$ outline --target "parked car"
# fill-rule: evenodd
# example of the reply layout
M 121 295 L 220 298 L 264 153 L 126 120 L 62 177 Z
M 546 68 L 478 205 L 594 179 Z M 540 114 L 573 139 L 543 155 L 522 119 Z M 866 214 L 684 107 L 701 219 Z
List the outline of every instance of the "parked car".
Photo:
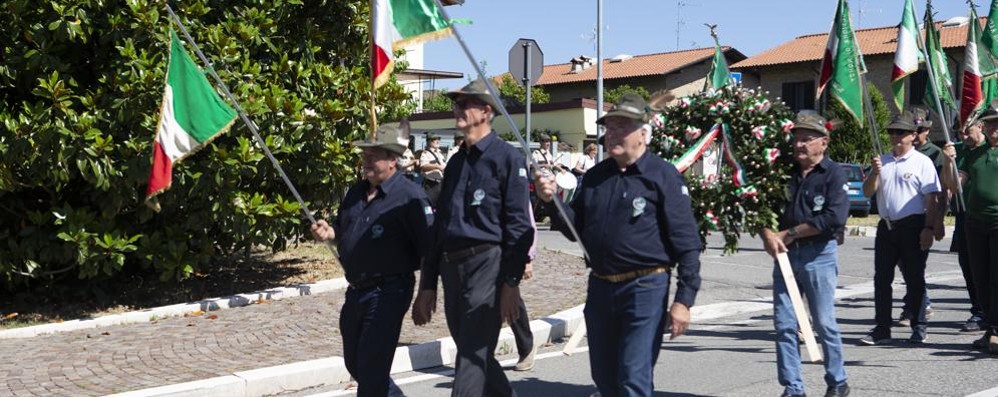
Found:
M 870 209 L 869 214 L 878 214 L 877 196 L 875 192 L 870 198 Z M 862 169 L 865 181 L 865 176 L 870 174 L 872 170 L 872 166 L 868 165 Z
M 839 163 L 845 171 L 848 178 L 848 196 L 850 204 L 850 213 L 857 216 L 862 217 L 868 216 L 871 210 L 871 199 L 864 196 L 862 192 L 862 186 L 865 179 L 865 174 L 862 168 L 859 164 L 851 163 Z

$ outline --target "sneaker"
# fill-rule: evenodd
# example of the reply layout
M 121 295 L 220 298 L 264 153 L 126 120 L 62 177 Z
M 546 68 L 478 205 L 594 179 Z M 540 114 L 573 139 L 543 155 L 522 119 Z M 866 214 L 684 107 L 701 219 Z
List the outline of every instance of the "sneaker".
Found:
M 927 333 L 925 329 L 915 329 L 909 339 L 909 343 L 916 344 L 921 344 L 926 342 L 928 338 L 927 337 Z
M 910 327 L 911 325 L 911 318 L 910 314 L 905 311 L 904 310 L 901 314 L 897 323 L 899 326 L 906 327 Z
M 961 332 L 977 332 L 982 330 L 981 324 L 982 320 L 979 316 L 974 315 L 969 318 L 966 322 L 961 329 Z
M 531 371 L 534 367 L 536 348 L 533 348 L 527 356 L 521 357 L 513 369 L 515 371 Z
M 932 310 L 931 306 L 926 306 L 924 310 L 925 314 L 925 318 L 928 319 L 932 317 L 934 313 L 933 308 Z
M 832 386 L 828 387 L 826 392 L 825 397 L 845 397 L 849 395 L 851 390 L 847 383 L 837 386 Z
M 990 354 L 998 354 L 998 336 L 994 335 L 993 335 L 989 337 L 988 346 L 988 350 Z
M 806 394 L 802 392 L 803 393 L 796 394 L 798 393 L 794 393 L 785 390 L 780 396 L 781 397 L 806 397 Z
M 859 343 L 863 345 L 878 345 L 889 344 L 892 340 L 889 331 L 880 331 L 875 329 L 866 336 L 860 339 Z

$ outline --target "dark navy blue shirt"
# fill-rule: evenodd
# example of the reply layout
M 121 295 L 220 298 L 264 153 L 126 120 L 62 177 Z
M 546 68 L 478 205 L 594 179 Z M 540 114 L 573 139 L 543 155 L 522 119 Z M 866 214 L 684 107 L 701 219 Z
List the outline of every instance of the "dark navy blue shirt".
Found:
M 596 274 L 607 275 L 623 273 L 646 268 L 677 264 L 679 271 L 676 301 L 692 307 L 701 283 L 699 272 L 700 265 L 699 256 L 702 247 L 697 224 L 693 215 L 689 193 L 683 178 L 674 166 L 648 151 L 622 172 L 614 159 L 609 158 L 599 163 L 587 172 L 580 188 L 566 213 L 573 221 L 591 259 L 588 264 Z M 552 225 L 570 239 L 571 235 L 560 216 L 553 216 Z
M 370 183 L 365 180 L 357 183 L 349 189 L 339 208 L 339 215 L 333 224 L 338 242 L 339 257 L 349 282 L 356 282 L 379 276 L 413 272 L 418 268 L 426 250 L 427 238 L 434 218 L 426 195 L 422 188 L 404 177 L 400 171 L 395 174 L 378 186 L 375 198 L 368 203 L 367 199 Z
M 451 252 L 486 243 L 494 243 L 502 247 L 500 278 L 521 277 L 528 258 L 528 251 L 533 242 L 534 232 L 529 213 L 530 202 L 525 158 L 517 149 L 498 138 L 496 132 L 491 132 L 474 145 L 462 147 L 447 163 L 438 204 L 437 222 L 434 226 L 434 244 L 425 261 L 420 289 L 435 289 L 439 272 L 439 261 L 443 252 Z
M 844 228 L 847 219 L 850 206 L 848 196 L 848 179 L 846 173 L 838 163 L 826 156 L 804 178 L 799 167 L 794 170 L 788 189 L 789 199 L 788 207 L 781 217 L 779 226 L 781 230 L 806 223 L 820 231 L 818 235 L 800 239 L 795 241 L 802 242 L 812 241 L 819 242 L 825 242 L 834 238 L 839 231 Z

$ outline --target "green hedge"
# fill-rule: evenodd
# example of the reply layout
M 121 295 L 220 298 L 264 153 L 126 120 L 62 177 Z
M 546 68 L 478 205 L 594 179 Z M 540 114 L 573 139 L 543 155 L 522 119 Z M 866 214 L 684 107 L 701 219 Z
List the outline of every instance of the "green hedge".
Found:
M 130 265 L 158 273 L 163 280 L 184 278 L 196 271 L 210 271 L 214 259 L 259 245 L 277 250 L 302 237 L 307 228 L 298 205 L 241 121 L 229 133 L 175 167 L 173 188 L 159 196 L 164 211 L 156 214 L 143 205 L 158 109 L 163 92 L 170 21 L 161 1 L 134 0 L 120 1 L 93 0 L 63 1 L 7 0 L 0 5 L 0 285 L 7 290 L 67 278 L 106 280 Z M 173 3 L 198 43 L 259 128 L 267 143 L 313 210 L 328 210 L 355 175 L 356 155 L 346 143 L 368 130 L 370 78 L 367 0 L 302 1 L 298 0 L 217 1 L 191 0 Z M 379 90 L 380 120 L 394 120 L 412 111 L 413 105 L 399 85 L 393 82 Z

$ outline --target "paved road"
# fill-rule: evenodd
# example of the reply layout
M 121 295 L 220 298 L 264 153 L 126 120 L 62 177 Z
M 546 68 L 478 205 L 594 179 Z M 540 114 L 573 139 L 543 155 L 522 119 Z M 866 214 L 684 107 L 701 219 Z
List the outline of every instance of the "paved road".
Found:
M 837 308 L 846 348 L 847 370 L 855 396 L 963 396 L 985 391 L 984 395 L 998 395 L 998 357 L 971 350 L 968 345 L 978 334 L 960 333 L 959 328 L 968 316 L 968 304 L 963 280 L 954 254 L 934 250 L 929 259 L 929 291 L 936 315 L 930 320 L 929 344 L 914 347 L 902 341 L 890 346 L 862 347 L 854 343 L 872 327 L 873 237 L 850 237 L 840 251 L 840 297 Z M 736 307 L 745 307 L 745 301 L 757 301 L 757 306 L 748 305 L 748 311 L 706 321 L 697 321 L 689 335 L 663 345 L 664 352 L 656 368 L 656 396 L 744 396 L 777 395 L 782 391 L 776 380 L 771 305 L 764 302 L 770 295 L 772 264 L 754 239 L 743 239 L 743 251 L 735 255 L 722 256 L 720 250 L 709 249 L 703 258 L 704 283 L 697 306 L 710 309 L 703 317 Z M 561 345 L 544 347 L 536 370 L 526 373 L 508 372 L 519 394 L 525 396 L 587 396 L 595 390 L 589 376 L 588 354 L 584 351 L 568 358 L 560 353 Z M 447 367 L 416 373 L 398 374 L 396 378 L 409 396 L 447 396 L 450 391 L 450 373 Z M 811 394 L 822 395 L 824 390 L 822 366 L 808 363 L 805 367 L 805 379 Z M 541 247 L 572 252 L 574 246 L 548 232 L 542 232 Z M 343 395 L 334 388 L 314 390 L 299 395 Z M 904 289 L 899 277 L 894 291 L 897 308 Z M 894 337 L 906 339 L 909 334 L 905 328 L 894 328 Z M 949 239 L 936 243 L 936 248 L 949 248 Z

